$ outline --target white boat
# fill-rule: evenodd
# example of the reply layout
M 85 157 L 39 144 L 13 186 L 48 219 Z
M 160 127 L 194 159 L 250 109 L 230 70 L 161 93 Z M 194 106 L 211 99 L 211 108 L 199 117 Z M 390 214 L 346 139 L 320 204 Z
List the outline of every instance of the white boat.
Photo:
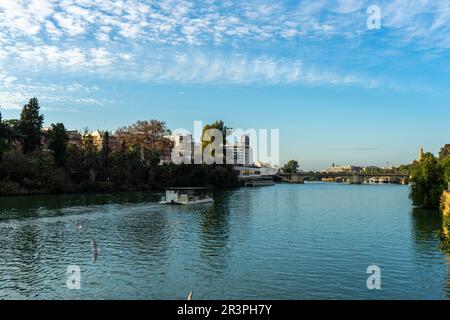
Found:
M 162 200 L 160 204 L 184 205 L 205 204 L 210 203 L 214 203 L 214 199 L 211 195 L 210 188 L 200 187 L 182 187 L 178 188 L 172 188 L 166 189 L 166 193 Z

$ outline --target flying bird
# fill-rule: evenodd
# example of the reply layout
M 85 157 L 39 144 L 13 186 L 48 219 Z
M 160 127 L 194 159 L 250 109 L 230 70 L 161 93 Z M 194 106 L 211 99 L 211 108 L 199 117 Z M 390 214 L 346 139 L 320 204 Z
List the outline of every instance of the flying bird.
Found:
M 94 238 L 92 241 L 92 263 L 95 263 L 99 254 L 99 253 L 96 240 Z

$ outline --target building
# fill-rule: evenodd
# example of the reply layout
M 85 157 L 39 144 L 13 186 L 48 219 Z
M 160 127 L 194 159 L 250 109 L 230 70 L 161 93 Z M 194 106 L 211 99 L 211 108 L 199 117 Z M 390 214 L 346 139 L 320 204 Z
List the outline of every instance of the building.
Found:
M 253 151 L 250 145 L 250 135 L 242 135 L 239 142 L 233 143 L 228 143 L 225 147 L 225 153 L 227 161 L 227 164 L 239 165 L 246 166 L 250 166 L 253 162 Z M 228 164 L 229 159 L 233 162 Z
M 94 146 L 100 150 L 103 146 L 103 142 L 106 131 L 93 131 L 91 135 L 93 139 Z M 120 142 L 118 136 L 112 134 L 112 133 L 108 132 L 108 145 L 110 150 L 113 151 L 118 151 L 120 148 Z
M 196 150 L 201 150 L 201 144 L 194 141 L 192 135 L 188 134 L 185 135 L 181 134 L 173 134 L 165 136 L 165 137 L 173 142 L 173 146 L 161 156 L 161 164 L 170 163 L 172 162 L 172 152 L 177 152 L 179 157 L 181 158 L 185 157 L 184 163 L 191 163 L 194 159 Z M 227 164 L 231 164 L 237 166 L 252 166 L 253 163 L 252 158 L 252 149 L 250 145 L 250 137 L 247 135 L 242 135 L 237 143 L 227 143 L 224 148 L 224 162 Z M 187 143 L 190 147 L 190 151 L 188 148 Z
M 103 137 L 104 133 L 103 132 L 95 131 L 91 133 L 91 138 L 92 136 L 93 143 L 96 148 L 101 149 L 102 147 L 103 141 Z
M 383 170 L 383 169 L 377 166 L 365 166 L 364 168 L 363 166 L 363 171 L 367 173 L 375 172 L 379 172 Z
M 48 144 L 48 142 L 47 135 L 50 129 L 49 127 L 45 128 L 42 128 L 40 132 L 41 133 L 40 138 L 41 150 L 44 151 L 49 151 Z
M 81 147 L 82 143 L 82 136 L 80 132 L 76 130 L 68 130 L 70 131 L 66 131 L 67 137 L 67 144 L 74 145 L 80 147 Z M 48 146 L 48 142 L 47 135 L 50 129 L 51 128 L 42 128 L 41 131 L 41 141 L 42 151 L 49 151 Z
M 68 144 L 71 144 L 76 146 L 81 147 L 82 141 L 82 137 L 80 133 L 76 130 L 70 130 L 72 131 L 67 131 L 68 140 Z
M 193 140 L 192 135 L 188 134 L 185 135 L 181 134 L 172 134 L 164 137 L 168 139 L 173 143 L 172 147 L 167 149 L 166 152 L 162 152 L 161 157 L 160 164 L 172 163 L 172 152 L 178 152 L 179 157 L 182 158 L 186 157 L 185 162 L 191 163 L 194 155 L 194 147 L 195 145 Z M 189 147 L 184 144 L 189 144 Z M 187 151 L 186 148 L 189 148 Z
M 241 185 L 246 187 L 250 186 L 254 187 L 263 186 L 274 186 L 273 175 L 264 175 L 262 170 L 264 169 L 253 166 L 234 166 L 234 170 L 240 173 L 238 177 Z
M 121 144 L 119 139 L 118 136 L 114 135 L 109 135 L 109 147 L 112 151 L 116 151 L 120 150 Z
M 274 176 L 278 174 L 280 170 L 280 168 L 263 163 L 258 160 L 254 162 L 255 167 L 260 168 L 261 175 L 264 176 Z
M 418 161 L 421 161 L 423 159 L 424 155 L 423 147 L 421 145 L 419 152 Z
M 337 165 L 333 164 L 332 166 L 322 171 L 324 173 L 350 173 L 359 172 L 363 169 L 360 167 L 349 165 Z

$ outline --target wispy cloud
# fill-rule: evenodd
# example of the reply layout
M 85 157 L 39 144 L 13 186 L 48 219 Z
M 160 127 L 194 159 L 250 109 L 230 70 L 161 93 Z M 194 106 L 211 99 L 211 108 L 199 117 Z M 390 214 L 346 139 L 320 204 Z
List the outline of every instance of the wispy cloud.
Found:
M 263 0 L 239 1 L 229 0 L 225 1 L 213 0 L 202 1 L 170 0 L 151 1 L 139 0 L 18 0 L 14 1 L 0 1 L 0 65 L 8 75 L 0 74 L 0 84 L 5 86 L 25 75 L 37 77 L 62 74 L 66 77 L 84 75 L 94 78 L 122 79 L 147 82 L 216 83 L 238 85 L 256 83 L 260 84 L 339 85 L 372 88 L 386 85 L 391 88 L 403 87 L 404 83 L 396 83 L 368 75 L 368 71 L 359 66 L 382 66 L 389 53 L 398 52 L 402 46 L 409 45 L 429 59 L 445 56 L 450 46 L 450 2 L 443 0 L 385 0 L 375 1 L 355 0 L 279 1 L 275 3 Z M 370 32 L 366 27 L 366 8 L 372 4 L 380 5 L 385 46 L 377 58 L 367 43 Z M 21 96 L 9 86 L 9 93 Z
M 61 1 L 45 0 L 0 1 L 0 26 L 5 39 L 31 39 L 46 42 L 56 38 L 60 41 L 86 39 L 95 42 L 103 42 L 142 41 L 146 43 L 154 43 L 203 45 L 209 43 L 227 43 L 241 39 L 254 41 L 259 40 L 299 37 L 356 36 L 366 29 L 366 8 L 373 3 L 381 6 L 383 18 L 383 26 L 391 30 L 399 32 L 399 37 L 411 40 L 417 40 L 424 45 L 447 48 L 449 37 L 450 2 L 443 0 L 422 0 L 418 1 L 400 0 L 365 1 L 361 0 L 333 0 L 301 1 L 294 5 L 291 1 L 280 1 L 275 4 L 269 1 L 256 0 L 243 2 L 210 0 L 206 1 L 170 0 L 151 1 L 127 0 L 118 1 L 108 0 L 67 0 Z
M 43 103 L 52 106 L 56 106 L 60 104 L 99 106 L 112 103 L 112 100 L 93 98 L 88 95 L 99 90 L 97 86 L 85 86 L 76 82 L 67 85 L 42 83 L 28 79 L 24 79 L 20 80 L 11 76 L 7 72 L 0 70 L 0 108 L 7 109 L 12 109 L 19 110 L 28 99 L 34 96 L 38 96 Z M 58 108 L 47 106 L 47 110 L 58 110 Z

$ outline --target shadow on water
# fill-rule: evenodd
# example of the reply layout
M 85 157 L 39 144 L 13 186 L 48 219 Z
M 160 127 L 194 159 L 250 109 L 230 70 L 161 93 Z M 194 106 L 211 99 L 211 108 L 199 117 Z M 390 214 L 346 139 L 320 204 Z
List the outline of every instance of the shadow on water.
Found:
M 18 291 L 27 296 L 27 289 L 38 283 L 39 277 L 35 276 L 39 274 L 40 266 L 40 252 L 38 248 L 39 241 L 38 236 L 38 231 L 36 225 L 29 225 L 20 228 L 15 232 L 12 241 L 8 242 L 14 246 L 2 249 L 12 254 L 7 255 L 7 259 L 15 262 L 15 267 L 8 270 L 11 281 L 16 283 Z
M 442 219 L 438 210 L 434 209 L 418 208 L 412 208 L 412 230 L 413 248 L 416 253 L 415 256 L 419 265 L 424 265 L 428 268 L 432 268 L 432 265 L 425 265 L 425 262 L 431 261 L 434 259 L 438 260 L 442 259 L 446 260 L 447 271 L 443 278 L 444 283 L 443 287 L 447 298 L 450 298 L 450 257 L 444 254 L 440 249 L 440 234 L 442 226 Z
M 448 253 L 447 255 L 447 275 L 446 292 L 446 296 L 449 300 L 450 298 L 450 256 Z
M 53 216 L 61 215 L 65 214 L 68 208 L 98 206 L 112 204 L 120 205 L 130 203 L 139 203 L 153 201 L 158 201 L 160 197 L 160 193 L 156 192 L 147 193 L 141 192 L 126 192 L 128 193 L 106 194 L 82 194 L 60 195 L 43 195 L 8 197 L 0 197 L 0 220 L 12 218 L 23 218 L 38 217 L 45 213 L 49 213 Z
M 427 253 L 431 251 L 432 247 L 438 243 L 438 239 L 439 233 L 441 229 L 442 221 L 438 210 L 431 209 L 417 208 L 412 208 L 412 225 L 414 243 L 416 250 L 422 253 Z
M 220 272 L 226 269 L 228 266 L 229 261 L 228 256 L 230 249 L 229 239 L 230 235 L 229 208 L 229 200 L 231 196 L 231 192 L 223 192 L 215 194 L 215 201 L 214 205 L 208 207 L 202 212 L 200 226 L 200 255 L 203 261 L 213 270 Z
M 160 211 L 156 211 L 152 212 L 144 208 L 145 213 L 133 214 L 124 214 L 117 217 L 114 223 L 114 242 L 126 244 L 126 248 L 122 251 L 124 256 L 138 256 L 140 260 L 154 266 L 160 266 L 167 262 L 166 259 L 171 244 L 172 230 L 166 214 Z

